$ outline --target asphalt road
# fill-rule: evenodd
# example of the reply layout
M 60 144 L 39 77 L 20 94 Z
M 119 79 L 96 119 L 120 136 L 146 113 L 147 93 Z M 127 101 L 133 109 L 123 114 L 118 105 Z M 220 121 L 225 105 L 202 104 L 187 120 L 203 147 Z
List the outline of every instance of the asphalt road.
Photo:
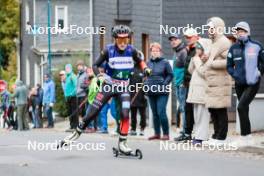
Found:
M 112 152 L 112 147 L 116 146 L 117 138 L 104 135 L 84 134 L 76 144 L 72 149 L 68 148 L 64 150 L 53 150 L 56 141 L 65 137 L 68 133 L 52 131 L 34 131 L 22 132 L 10 131 L 12 132 L 0 132 L 0 171 L 2 176 L 29 176 L 33 175 L 44 176 L 50 175 L 65 176 L 80 175 L 103 176 L 138 176 L 142 175 L 161 176 L 177 175 L 186 176 L 232 176 L 237 175 L 241 176 L 245 175 L 260 176 L 264 176 L 264 160 L 258 160 L 241 157 L 234 157 L 220 152 L 172 150 L 160 150 L 160 143 L 143 140 L 134 139 L 129 141 L 131 148 L 140 148 L 144 156 L 142 160 L 131 158 L 114 158 Z M 34 146 L 39 148 L 33 149 Z

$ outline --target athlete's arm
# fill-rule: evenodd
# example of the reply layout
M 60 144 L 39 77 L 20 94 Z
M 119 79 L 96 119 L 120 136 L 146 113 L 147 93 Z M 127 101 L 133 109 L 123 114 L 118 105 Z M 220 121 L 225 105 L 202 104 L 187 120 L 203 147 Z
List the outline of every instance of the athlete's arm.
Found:
M 135 49 L 132 51 L 132 56 L 134 61 L 139 64 L 140 68 L 140 69 L 144 71 L 145 68 L 147 68 L 147 66 L 145 62 L 144 61 L 144 57 L 143 53 L 139 53 L 141 52 Z
M 99 74 L 99 69 L 98 69 L 100 66 L 102 64 L 106 61 L 108 60 L 108 50 L 106 49 L 102 51 L 101 52 L 99 56 L 95 62 L 94 63 L 92 67 L 93 69 L 94 74 L 97 75 Z

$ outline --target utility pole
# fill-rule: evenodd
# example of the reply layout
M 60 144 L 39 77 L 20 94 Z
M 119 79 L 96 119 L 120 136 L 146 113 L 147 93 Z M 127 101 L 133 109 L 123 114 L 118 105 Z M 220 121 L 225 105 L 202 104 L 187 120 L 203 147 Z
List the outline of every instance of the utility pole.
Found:
M 50 0 L 48 0 L 47 8 L 48 10 L 48 73 L 51 74 L 51 34 L 50 29 L 51 31 L 50 27 L 51 29 L 50 20 L 50 2 L 51 4 Z

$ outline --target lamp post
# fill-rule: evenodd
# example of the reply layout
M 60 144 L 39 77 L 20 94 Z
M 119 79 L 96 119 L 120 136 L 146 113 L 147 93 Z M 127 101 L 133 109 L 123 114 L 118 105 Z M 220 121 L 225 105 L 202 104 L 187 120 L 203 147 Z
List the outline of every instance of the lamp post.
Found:
M 51 4 L 50 0 L 48 0 L 47 6 L 48 20 L 48 73 L 51 74 L 51 34 L 50 29 L 51 31 L 50 27 L 51 29 L 50 20 L 50 2 Z

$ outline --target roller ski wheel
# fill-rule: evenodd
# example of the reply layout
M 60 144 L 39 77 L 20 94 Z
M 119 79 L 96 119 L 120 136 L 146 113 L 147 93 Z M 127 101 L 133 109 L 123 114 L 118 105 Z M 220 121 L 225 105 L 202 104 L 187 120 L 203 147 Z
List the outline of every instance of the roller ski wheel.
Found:
M 120 156 L 131 157 L 139 159 L 142 159 L 143 157 L 143 155 L 140 149 L 135 149 L 137 150 L 127 153 L 125 153 L 121 151 L 117 148 L 113 147 L 113 156 L 116 157 Z

